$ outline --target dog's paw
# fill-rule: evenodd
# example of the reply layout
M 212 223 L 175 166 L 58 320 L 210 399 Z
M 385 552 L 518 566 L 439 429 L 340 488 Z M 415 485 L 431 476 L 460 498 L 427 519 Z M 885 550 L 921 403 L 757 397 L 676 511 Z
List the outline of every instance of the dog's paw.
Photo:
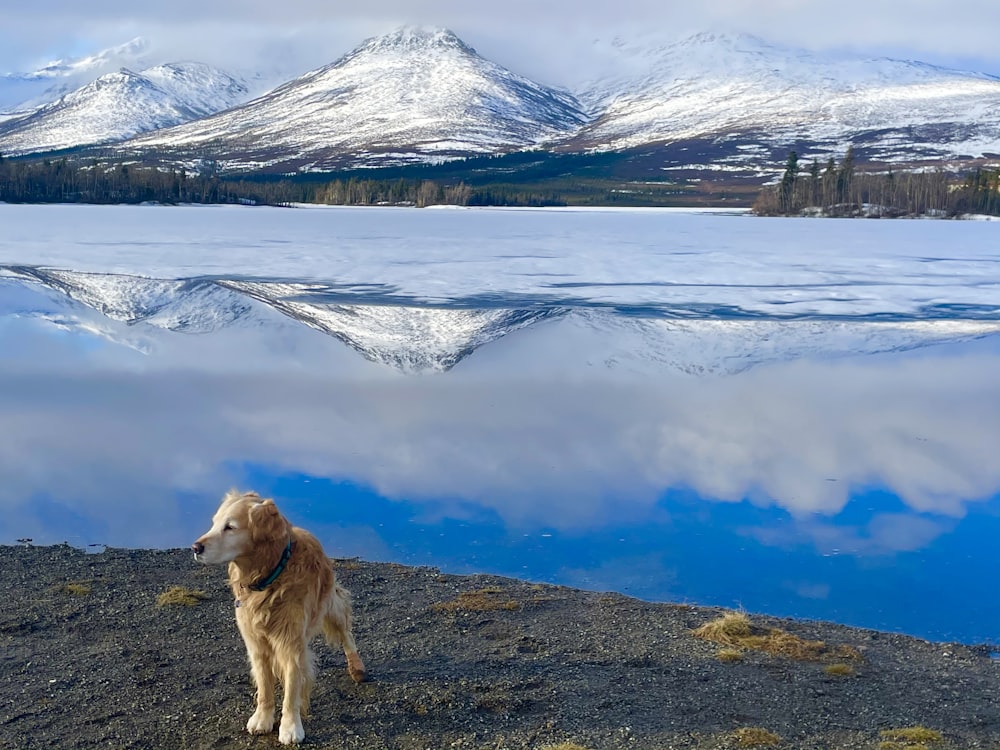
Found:
M 286 723 L 283 718 L 280 726 L 278 738 L 281 744 L 295 744 L 301 742 L 304 738 L 305 734 L 301 722 L 290 721 Z
M 364 681 L 366 672 L 364 663 L 357 654 L 348 655 L 347 662 L 347 669 L 350 676 L 356 684 Z
M 263 710 L 259 707 L 250 718 L 247 723 L 247 731 L 251 734 L 266 734 L 272 732 L 274 727 L 274 712 Z

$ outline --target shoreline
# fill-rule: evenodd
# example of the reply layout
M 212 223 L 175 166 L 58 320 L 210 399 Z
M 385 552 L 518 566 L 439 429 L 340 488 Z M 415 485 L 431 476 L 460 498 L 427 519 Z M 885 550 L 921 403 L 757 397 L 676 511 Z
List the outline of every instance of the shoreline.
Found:
M 423 748 L 543 748 L 569 741 L 585 749 L 747 747 L 745 729 L 765 730 L 773 748 L 872 748 L 895 741 L 889 733 L 919 726 L 940 735 L 927 748 L 993 747 L 1000 742 L 1000 720 L 993 697 L 1000 692 L 1000 663 L 986 649 L 828 623 L 750 615 L 756 633 L 780 632 L 829 647 L 805 659 L 743 646 L 732 648 L 696 637 L 694 631 L 725 612 L 713 607 L 651 603 L 627 597 L 485 575 L 460 576 L 389 563 L 335 560 L 338 578 L 354 595 L 356 638 L 372 678 L 356 687 L 344 670 L 343 655 L 316 643 L 318 679 L 305 740 L 310 747 L 396 750 Z M 63 546 L 0 546 L 4 596 L 10 603 L 0 615 L 0 748 L 60 747 L 226 748 L 277 747 L 276 735 L 252 739 L 243 729 L 252 705 L 252 691 L 223 568 L 198 566 L 186 550 L 107 549 L 97 553 Z M 205 594 L 193 606 L 157 605 L 158 596 L 176 585 Z

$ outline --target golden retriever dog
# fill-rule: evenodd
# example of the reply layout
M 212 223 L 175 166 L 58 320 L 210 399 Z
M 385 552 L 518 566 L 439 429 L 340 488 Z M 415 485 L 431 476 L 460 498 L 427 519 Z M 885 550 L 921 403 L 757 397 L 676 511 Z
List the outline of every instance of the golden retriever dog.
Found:
M 275 720 L 275 680 L 282 682 L 283 702 L 278 738 L 282 744 L 299 743 L 304 737 L 302 715 L 307 715 L 315 671 L 310 642 L 321 633 L 329 644 L 343 647 L 349 673 L 355 682 L 362 682 L 365 672 L 352 632 L 352 612 L 349 592 L 337 583 L 332 565 L 315 536 L 284 519 L 274 502 L 253 492 L 229 491 L 214 516 L 210 530 L 191 545 L 196 561 L 208 564 L 229 563 L 229 580 L 235 599 L 237 625 L 245 643 L 256 688 L 256 709 L 246 725 L 251 735 L 273 732 Z

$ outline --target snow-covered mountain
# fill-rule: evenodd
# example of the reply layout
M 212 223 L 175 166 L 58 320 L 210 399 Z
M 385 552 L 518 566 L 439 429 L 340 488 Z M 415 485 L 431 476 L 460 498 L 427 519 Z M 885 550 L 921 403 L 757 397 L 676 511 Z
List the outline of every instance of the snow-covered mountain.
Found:
M 773 45 L 752 36 L 703 33 L 675 42 L 631 40 L 595 44 L 593 54 L 605 72 L 574 95 L 535 83 L 483 58 L 447 29 L 406 27 L 367 41 L 332 64 L 289 81 L 251 101 L 245 84 L 210 68 L 189 63 L 110 73 L 32 112 L 0 116 L 0 152 L 19 153 L 117 141 L 138 134 L 127 142 L 127 152 L 147 161 L 184 163 L 210 157 L 223 169 L 287 171 L 434 162 L 457 157 L 538 149 L 566 152 L 641 152 L 652 156 L 646 170 L 732 170 L 756 175 L 775 174 L 792 147 L 805 158 L 841 155 L 851 143 L 859 160 L 907 162 L 1000 155 L 1000 78 L 904 60 L 825 55 Z M 142 58 L 146 43 L 138 40 L 80 60 L 58 61 L 18 79 L 66 84 L 116 61 Z M 270 77 L 247 77 L 256 93 Z
M 0 153 L 21 154 L 120 141 L 140 133 L 167 127 L 215 113 L 245 100 L 248 91 L 244 84 L 223 71 L 201 63 L 181 62 L 151 67 L 137 74 L 125 68 L 104 75 L 55 101 L 20 116 L 0 121 Z
M 98 274 L 19 266 L 0 266 L 0 316 L 34 317 L 61 330 L 84 332 L 143 353 L 152 353 L 167 334 L 214 334 L 233 329 L 252 330 L 276 339 L 294 334 L 294 328 L 315 330 L 339 340 L 369 360 L 406 373 L 449 370 L 487 345 L 499 346 L 521 375 L 579 372 L 591 368 L 631 374 L 729 375 L 768 363 L 810 357 L 823 359 L 900 351 L 1000 334 L 1000 322 L 993 320 L 928 319 L 896 320 L 831 319 L 687 318 L 642 317 L 610 308 L 541 304 L 518 307 L 474 307 L 458 304 L 444 307 L 410 304 L 377 304 L 353 299 L 331 300 L 326 285 L 245 279 L 157 279 L 117 274 Z M 44 304 L 28 292 L 44 290 Z M 490 371 L 498 365 L 489 358 L 483 366 Z
M 142 55 L 148 51 L 149 45 L 148 41 L 140 36 L 128 41 L 129 42 L 102 50 L 94 54 L 72 59 L 58 59 L 51 62 L 24 76 L 29 78 L 42 79 L 51 79 L 70 78 L 77 75 L 85 75 L 95 71 L 105 70 L 110 66 L 119 67 L 124 63 L 141 59 Z
M 594 119 L 563 146 L 571 150 L 618 150 L 698 140 L 727 144 L 731 163 L 737 166 L 799 143 L 842 152 L 848 142 L 865 149 L 870 158 L 893 160 L 1000 154 L 1000 78 L 947 69 L 908 60 L 833 57 L 775 46 L 748 35 L 700 34 L 672 44 L 644 44 L 619 41 L 612 45 L 613 70 L 589 84 L 579 96 Z
M 252 168 L 278 165 L 305 170 L 347 166 L 365 166 L 432 161 L 474 154 L 500 153 L 542 146 L 576 131 L 585 119 L 572 95 L 541 86 L 483 58 L 448 30 L 407 27 L 368 41 L 330 65 L 304 75 L 247 104 L 215 116 L 136 139 L 128 145 L 138 153 L 182 154 L 203 151 L 208 143 L 220 165 L 231 168 Z
M 57 59 L 26 73 L 7 73 L 0 76 L 0 113 L 13 111 L 26 112 L 53 101 L 107 73 L 113 72 L 123 67 L 135 70 L 147 67 L 146 56 L 150 46 L 148 41 L 140 36 L 129 41 L 79 58 Z

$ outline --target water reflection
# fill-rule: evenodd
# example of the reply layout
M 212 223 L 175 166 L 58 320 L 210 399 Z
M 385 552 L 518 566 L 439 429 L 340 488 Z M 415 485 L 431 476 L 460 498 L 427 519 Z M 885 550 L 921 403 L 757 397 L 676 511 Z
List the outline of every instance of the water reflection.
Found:
M 1000 570 L 991 549 L 1000 523 L 1000 340 L 996 336 L 954 345 L 828 362 L 798 361 L 761 366 L 735 376 L 697 379 L 666 373 L 655 379 L 597 371 L 554 379 L 515 374 L 501 345 L 440 377 L 403 377 L 359 357 L 336 340 L 308 330 L 229 330 L 204 337 L 174 336 L 151 357 L 130 346 L 28 317 L 0 317 L 0 506 L 4 510 L 0 540 L 169 547 L 185 545 L 202 530 L 222 491 L 234 484 L 280 497 L 293 519 L 316 530 L 336 554 L 439 566 L 458 572 L 485 570 L 660 599 L 714 603 L 972 641 L 995 638 L 1000 606 L 981 590 Z

